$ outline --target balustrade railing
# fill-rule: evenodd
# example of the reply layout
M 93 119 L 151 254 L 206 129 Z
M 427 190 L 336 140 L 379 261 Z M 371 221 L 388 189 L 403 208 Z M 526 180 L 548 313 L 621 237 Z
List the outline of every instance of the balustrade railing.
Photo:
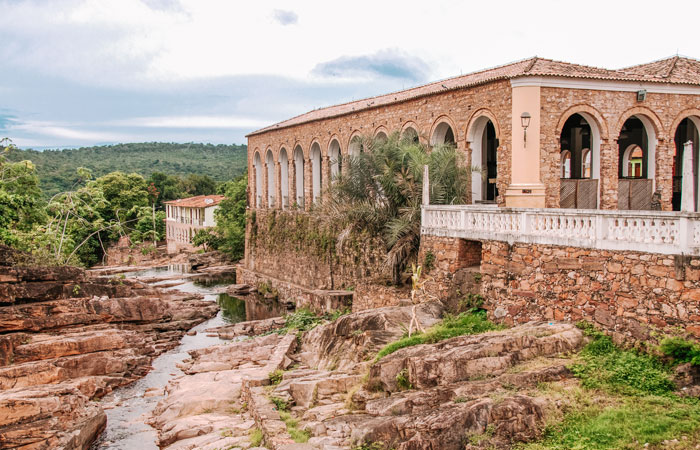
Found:
M 557 245 L 614 250 L 629 250 L 668 254 L 700 254 L 700 214 L 692 213 L 649 211 L 615 211 L 556 209 L 500 208 L 493 206 L 471 205 L 448 206 L 436 205 L 424 205 L 422 211 L 422 234 L 455 237 L 470 239 Z

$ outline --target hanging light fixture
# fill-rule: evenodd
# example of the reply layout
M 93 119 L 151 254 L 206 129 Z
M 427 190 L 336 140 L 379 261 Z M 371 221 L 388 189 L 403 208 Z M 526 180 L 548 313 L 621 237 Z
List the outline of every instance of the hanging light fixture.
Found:
M 527 129 L 529 126 L 531 118 L 531 116 L 529 112 L 523 112 L 521 115 L 521 124 L 524 130 L 524 147 L 526 147 L 526 133 Z

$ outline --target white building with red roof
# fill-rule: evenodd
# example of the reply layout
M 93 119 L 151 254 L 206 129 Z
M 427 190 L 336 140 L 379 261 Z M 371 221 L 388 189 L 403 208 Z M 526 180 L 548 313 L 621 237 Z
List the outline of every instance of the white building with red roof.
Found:
M 214 212 L 219 206 L 219 204 L 225 197 L 221 195 L 203 195 L 193 197 L 168 201 L 164 203 L 166 208 L 166 237 L 168 253 L 175 253 L 182 250 L 194 250 L 192 239 L 199 229 L 215 227 L 216 223 Z

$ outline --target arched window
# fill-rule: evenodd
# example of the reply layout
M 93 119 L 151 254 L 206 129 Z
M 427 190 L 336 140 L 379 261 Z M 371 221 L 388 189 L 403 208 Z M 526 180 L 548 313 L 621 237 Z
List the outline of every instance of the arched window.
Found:
M 318 201 L 321 195 L 322 183 L 321 151 L 320 147 L 318 143 L 314 143 L 311 148 L 311 152 L 310 154 L 311 158 L 312 174 L 312 199 L 314 203 Z
M 331 180 L 335 179 L 340 173 L 342 169 L 342 164 L 341 151 L 339 143 L 336 139 L 333 139 L 330 144 L 328 152 L 329 156 L 329 160 L 331 169 Z
M 383 131 L 380 131 L 376 133 L 375 138 L 376 141 L 384 142 L 388 140 L 388 138 L 387 134 Z
M 271 150 L 268 150 L 266 157 L 267 175 L 267 186 L 268 208 L 274 208 L 276 201 L 276 190 L 275 163 L 273 154 Z
M 645 164 L 644 157 L 644 151 L 639 145 L 633 144 L 628 146 L 623 155 L 622 169 L 623 171 L 623 177 L 630 178 L 645 178 L 643 172 Z
M 452 144 L 453 146 L 456 142 L 454 132 L 451 126 L 446 122 L 441 122 L 436 128 L 431 139 L 431 145 Z
M 700 116 L 691 116 L 682 120 L 679 124 L 674 133 L 675 150 L 675 155 L 673 163 L 673 191 L 672 202 L 673 210 L 678 211 L 682 210 L 692 211 L 696 211 L 700 210 L 699 206 L 700 200 L 700 177 L 698 172 L 700 164 L 700 153 L 699 149 L 700 145 Z M 685 166 L 688 162 L 692 162 L 692 169 L 687 170 Z M 692 201 L 685 199 L 686 196 L 691 197 L 690 190 L 692 190 Z M 691 155 L 686 155 L 686 150 L 692 150 Z M 692 172 L 692 179 L 686 181 L 686 179 Z
M 282 200 L 282 208 L 285 209 L 289 207 L 289 163 L 286 149 L 282 148 L 280 151 L 279 162 L 280 160 L 280 181 Z
M 561 153 L 561 178 L 567 178 L 565 179 L 571 178 L 571 152 L 568 150 L 563 150 Z
M 294 151 L 295 169 L 296 187 L 296 202 L 299 207 L 304 208 L 305 184 L 304 178 L 305 168 L 305 164 L 303 151 L 301 146 L 297 146 Z
M 583 149 L 582 154 L 582 170 L 581 177 L 588 179 L 592 177 L 591 171 L 592 159 L 592 153 L 590 149 Z
M 348 149 L 348 155 L 351 157 L 358 157 L 362 151 L 362 145 L 360 136 L 356 136 L 351 139 Z
M 417 144 L 419 143 L 419 136 L 417 130 L 414 128 L 409 126 L 403 132 L 401 138 L 407 140 L 414 143 Z
M 257 151 L 254 156 L 255 178 L 255 207 L 260 208 L 262 204 L 263 186 L 263 176 L 262 163 L 260 155 Z

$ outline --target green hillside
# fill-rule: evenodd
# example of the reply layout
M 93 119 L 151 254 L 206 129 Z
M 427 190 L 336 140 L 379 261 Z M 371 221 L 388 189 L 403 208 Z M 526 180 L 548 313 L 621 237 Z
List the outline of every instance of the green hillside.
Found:
M 151 142 L 89 147 L 76 149 L 36 151 L 32 150 L 14 150 L 7 156 L 10 161 L 30 160 L 36 165 L 43 192 L 48 196 L 70 189 L 76 177 L 76 169 L 81 166 L 90 169 L 96 178 L 114 171 L 121 171 L 127 173 L 136 172 L 147 178 L 152 172 L 157 171 L 172 175 L 202 174 L 210 177 L 217 181 L 231 180 L 245 171 L 247 160 L 247 145 L 184 144 Z

